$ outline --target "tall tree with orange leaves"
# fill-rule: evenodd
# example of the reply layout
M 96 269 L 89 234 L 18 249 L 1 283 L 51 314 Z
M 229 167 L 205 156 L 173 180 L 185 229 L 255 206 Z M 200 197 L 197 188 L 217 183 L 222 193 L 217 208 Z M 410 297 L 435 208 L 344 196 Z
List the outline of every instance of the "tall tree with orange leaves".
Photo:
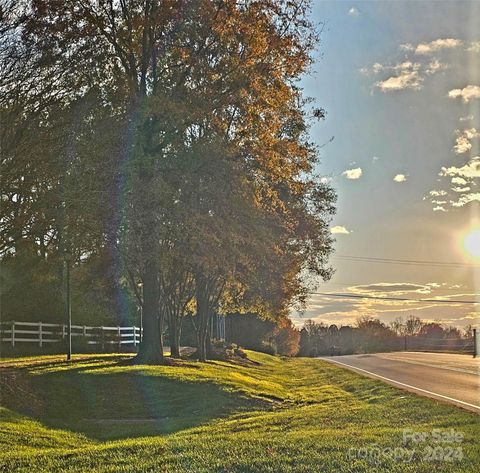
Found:
M 313 176 L 318 154 L 308 137 L 309 119 L 324 112 L 309 110 L 298 81 L 311 65 L 311 53 L 319 37 L 308 19 L 309 3 L 301 0 L 260 0 L 256 1 L 210 0 L 30 0 L 10 34 L 21 46 L 33 85 L 37 76 L 49 87 L 38 95 L 40 100 L 50 100 L 58 107 L 67 108 L 93 91 L 100 108 L 111 112 L 111 156 L 103 152 L 96 170 L 108 184 L 89 194 L 97 206 L 103 207 L 100 224 L 105 240 L 122 260 L 133 267 L 131 280 L 134 288 L 141 281 L 145 333 L 136 361 L 144 363 L 163 362 L 163 330 L 162 279 L 162 254 L 172 250 L 183 256 L 195 282 L 195 297 L 197 310 L 199 358 L 205 360 L 210 312 L 218 308 L 227 288 L 236 282 L 242 286 L 240 305 L 256 303 L 284 310 L 291 302 L 304 300 L 308 287 L 306 274 L 314 273 L 326 279 L 332 274 L 327 264 L 332 242 L 327 227 L 335 197 L 332 190 Z M 34 96 L 35 87 L 20 92 L 26 98 Z M 48 102 L 42 112 L 48 120 L 50 108 Z M 90 150 L 95 163 L 96 146 Z M 92 124 L 91 115 L 82 119 Z

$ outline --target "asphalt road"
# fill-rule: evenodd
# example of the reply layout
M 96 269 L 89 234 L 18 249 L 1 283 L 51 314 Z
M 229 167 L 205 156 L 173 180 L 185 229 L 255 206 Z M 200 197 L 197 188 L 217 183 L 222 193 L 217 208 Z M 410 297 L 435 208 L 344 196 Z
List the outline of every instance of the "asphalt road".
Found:
M 324 360 L 352 370 L 364 375 L 383 380 L 388 383 L 415 393 L 453 404 L 480 414 L 480 359 L 468 355 L 436 353 L 402 352 L 375 354 L 320 357 Z

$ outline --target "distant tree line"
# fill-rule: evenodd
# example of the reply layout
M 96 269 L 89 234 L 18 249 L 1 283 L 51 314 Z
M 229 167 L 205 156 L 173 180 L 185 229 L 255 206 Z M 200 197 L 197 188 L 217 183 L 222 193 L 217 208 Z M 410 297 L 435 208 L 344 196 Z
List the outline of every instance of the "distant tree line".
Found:
M 319 35 L 309 19 L 308 0 L 237 2 L 222 0 L 163 1 L 157 0 L 63 0 L 5 0 L 0 7 L 0 99 L 1 189 L 0 234 L 2 318 L 62 322 L 66 268 L 72 267 L 73 315 L 78 322 L 100 325 L 110 320 L 123 324 L 137 319 L 136 306 L 142 307 L 144 334 L 136 363 L 163 363 L 163 333 L 168 333 L 173 356 L 178 356 L 183 318 L 193 315 L 198 359 L 205 360 L 209 355 L 211 314 L 253 313 L 282 327 L 271 343 L 281 347 L 283 334 L 293 333 L 285 318 L 292 306 L 304 304 L 314 277 L 326 280 L 333 274 L 327 262 L 333 247 L 328 225 L 334 210 L 335 192 L 314 173 L 319 152 L 309 139 L 310 124 L 326 115 L 305 97 L 298 80 L 308 71 Z
M 442 351 L 468 351 L 472 349 L 473 330 L 471 325 L 465 327 L 463 331 L 453 326 L 445 326 L 438 322 L 425 322 L 414 316 L 410 316 L 405 320 L 399 318 L 388 325 L 378 319 L 366 315 L 357 319 L 355 326 L 350 325 L 338 327 L 334 324 L 330 325 L 310 320 L 306 322 L 300 332 L 300 339 L 299 356 L 337 355 L 361 353 L 371 353 L 385 351 L 408 350 Z

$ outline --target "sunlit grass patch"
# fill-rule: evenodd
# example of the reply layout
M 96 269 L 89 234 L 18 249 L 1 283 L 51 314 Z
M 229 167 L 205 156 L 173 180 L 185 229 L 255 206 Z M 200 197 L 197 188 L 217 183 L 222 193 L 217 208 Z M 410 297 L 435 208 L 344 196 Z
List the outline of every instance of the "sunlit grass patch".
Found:
M 30 413 L 21 400 L 1 399 L 10 409 L 2 409 L 0 467 L 13 472 L 206 472 L 278 473 L 372 471 L 405 472 L 474 472 L 480 457 L 478 440 L 480 429 L 477 416 L 443 404 L 408 393 L 318 360 L 306 359 L 285 359 L 249 352 L 252 364 L 238 364 L 223 362 L 199 363 L 187 360 L 174 366 L 132 366 L 125 363 L 126 356 L 79 356 L 70 364 L 57 357 L 41 357 L 10 361 L 2 366 L 20 375 L 24 387 L 29 389 L 28 403 L 33 398 L 38 400 L 37 408 Z M 453 463 L 425 463 L 420 456 L 411 464 L 385 459 L 380 465 L 372 465 L 366 460 L 348 457 L 349 451 L 375 445 L 390 449 L 402 445 L 402 430 L 406 427 L 425 432 L 434 428 L 455 428 L 466 436 L 462 444 L 464 460 Z

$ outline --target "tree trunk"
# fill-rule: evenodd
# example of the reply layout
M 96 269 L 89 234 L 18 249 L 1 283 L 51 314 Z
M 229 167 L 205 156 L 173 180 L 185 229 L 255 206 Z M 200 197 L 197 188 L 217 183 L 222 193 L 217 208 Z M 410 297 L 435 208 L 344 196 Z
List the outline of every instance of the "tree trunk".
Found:
M 176 334 L 174 338 L 174 342 L 172 345 L 172 356 L 178 358 L 180 358 L 180 344 L 181 332 L 181 328 L 182 327 L 178 326 Z
M 206 346 L 206 352 L 207 358 L 211 359 L 214 353 L 213 354 L 212 335 L 212 326 L 213 318 L 211 312 L 208 317 L 207 329 Z
M 197 326 L 197 354 L 199 361 L 207 361 L 207 345 L 208 331 L 206 328 L 205 324 L 199 323 Z
M 164 362 L 163 351 L 163 315 L 158 308 L 158 286 L 156 266 L 152 263 L 148 263 L 143 279 L 143 335 L 138 354 L 134 359 L 134 364 L 161 364 Z
M 197 356 L 199 361 L 205 362 L 206 360 L 206 352 L 205 339 L 200 332 L 197 332 Z
M 206 361 L 207 357 L 207 348 L 208 326 L 209 309 L 207 287 L 205 279 L 202 275 L 196 275 L 196 288 L 197 314 L 197 352 L 199 361 Z
M 175 358 L 180 358 L 180 334 L 181 330 L 179 317 L 172 311 L 171 311 L 168 318 L 169 338 L 171 352 L 171 356 Z

